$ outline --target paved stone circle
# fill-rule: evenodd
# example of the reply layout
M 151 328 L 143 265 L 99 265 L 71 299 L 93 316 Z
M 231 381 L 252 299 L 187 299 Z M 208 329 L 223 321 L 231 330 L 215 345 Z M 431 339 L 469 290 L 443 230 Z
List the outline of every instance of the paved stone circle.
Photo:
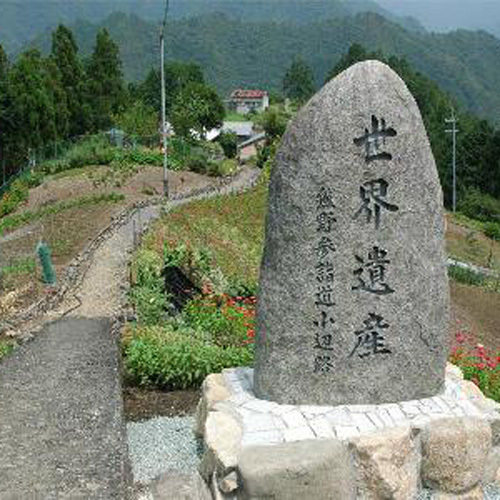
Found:
M 312 439 L 330 439 L 348 440 L 374 431 L 407 425 L 421 427 L 427 425 L 430 421 L 444 418 L 469 416 L 486 418 L 487 414 L 475 405 L 464 391 L 459 379 L 447 376 L 444 392 L 434 397 L 391 404 L 325 406 L 283 405 L 265 400 L 257 399 L 253 391 L 253 368 L 236 368 L 223 371 L 224 381 L 231 395 L 229 399 L 216 405 L 216 409 L 228 409 L 240 419 L 243 429 L 242 447 L 258 445 L 268 445 Z

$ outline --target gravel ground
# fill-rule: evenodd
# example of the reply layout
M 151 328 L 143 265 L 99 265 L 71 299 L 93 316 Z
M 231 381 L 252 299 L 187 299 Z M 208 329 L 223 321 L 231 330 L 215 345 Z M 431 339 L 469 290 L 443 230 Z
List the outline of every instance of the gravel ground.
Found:
M 176 417 L 170 418 L 162 417 L 136 423 L 127 423 L 129 454 L 133 475 L 136 482 L 145 483 L 149 482 L 166 472 L 178 472 L 183 474 L 195 472 L 199 464 L 202 450 L 201 443 L 197 441 L 192 430 L 194 423 L 194 417 Z
M 484 487 L 484 500 L 500 500 L 500 490 L 498 487 L 491 485 Z M 432 494 L 430 490 L 425 489 L 419 495 L 416 500 L 432 500 Z

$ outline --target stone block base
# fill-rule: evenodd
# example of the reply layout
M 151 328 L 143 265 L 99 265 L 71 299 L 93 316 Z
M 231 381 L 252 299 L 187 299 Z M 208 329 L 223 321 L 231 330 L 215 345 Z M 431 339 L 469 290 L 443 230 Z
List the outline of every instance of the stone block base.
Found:
M 460 369 L 448 364 L 444 393 L 432 398 L 392 404 L 357 406 L 290 406 L 257 399 L 253 393 L 253 369 L 232 369 L 206 378 L 198 410 L 196 431 L 205 441 L 205 452 L 200 471 L 210 486 L 215 499 L 255 499 L 268 498 L 288 500 L 317 499 L 397 499 L 406 500 L 417 498 L 422 488 L 433 490 L 435 498 L 483 498 L 482 486 L 500 481 L 500 405 L 484 397 L 474 384 L 464 381 Z

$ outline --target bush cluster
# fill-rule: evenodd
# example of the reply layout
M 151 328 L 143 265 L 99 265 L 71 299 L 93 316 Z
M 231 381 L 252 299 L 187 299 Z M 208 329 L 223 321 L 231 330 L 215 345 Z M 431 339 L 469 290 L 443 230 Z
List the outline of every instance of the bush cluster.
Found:
M 131 380 L 138 384 L 173 389 L 182 389 L 198 386 L 208 374 L 233 366 L 250 366 L 253 361 L 253 351 L 256 298 L 250 295 L 233 296 L 228 293 L 216 292 L 211 277 L 217 274 L 211 265 L 210 255 L 205 251 L 198 251 L 181 245 L 173 248 L 165 247 L 162 258 L 155 251 L 143 250 L 139 251 L 133 265 L 133 286 L 130 297 L 136 309 L 137 321 L 124 338 L 123 346 L 126 370 Z M 180 314 L 173 316 L 163 278 L 163 270 L 167 267 L 178 267 L 201 288 L 202 292 L 187 303 Z
M 476 189 L 470 189 L 460 202 L 458 207 L 461 212 L 468 217 L 485 222 L 493 222 L 500 223 L 500 200 L 497 199 L 490 195 L 483 193 Z
M 40 172 L 28 172 L 14 181 L 9 188 L 0 198 L 0 217 L 2 217 L 12 213 L 24 202 L 28 199 L 29 193 L 29 189 L 38 186 L 42 181 L 44 175 Z

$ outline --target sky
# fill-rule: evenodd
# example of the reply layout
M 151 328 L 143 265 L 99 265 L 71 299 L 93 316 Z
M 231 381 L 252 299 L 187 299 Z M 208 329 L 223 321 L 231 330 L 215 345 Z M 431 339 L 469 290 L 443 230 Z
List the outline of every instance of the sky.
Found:
M 418 18 L 427 29 L 440 31 L 459 28 L 484 29 L 500 34 L 500 0 L 377 0 L 381 6 L 399 15 L 409 15 Z

